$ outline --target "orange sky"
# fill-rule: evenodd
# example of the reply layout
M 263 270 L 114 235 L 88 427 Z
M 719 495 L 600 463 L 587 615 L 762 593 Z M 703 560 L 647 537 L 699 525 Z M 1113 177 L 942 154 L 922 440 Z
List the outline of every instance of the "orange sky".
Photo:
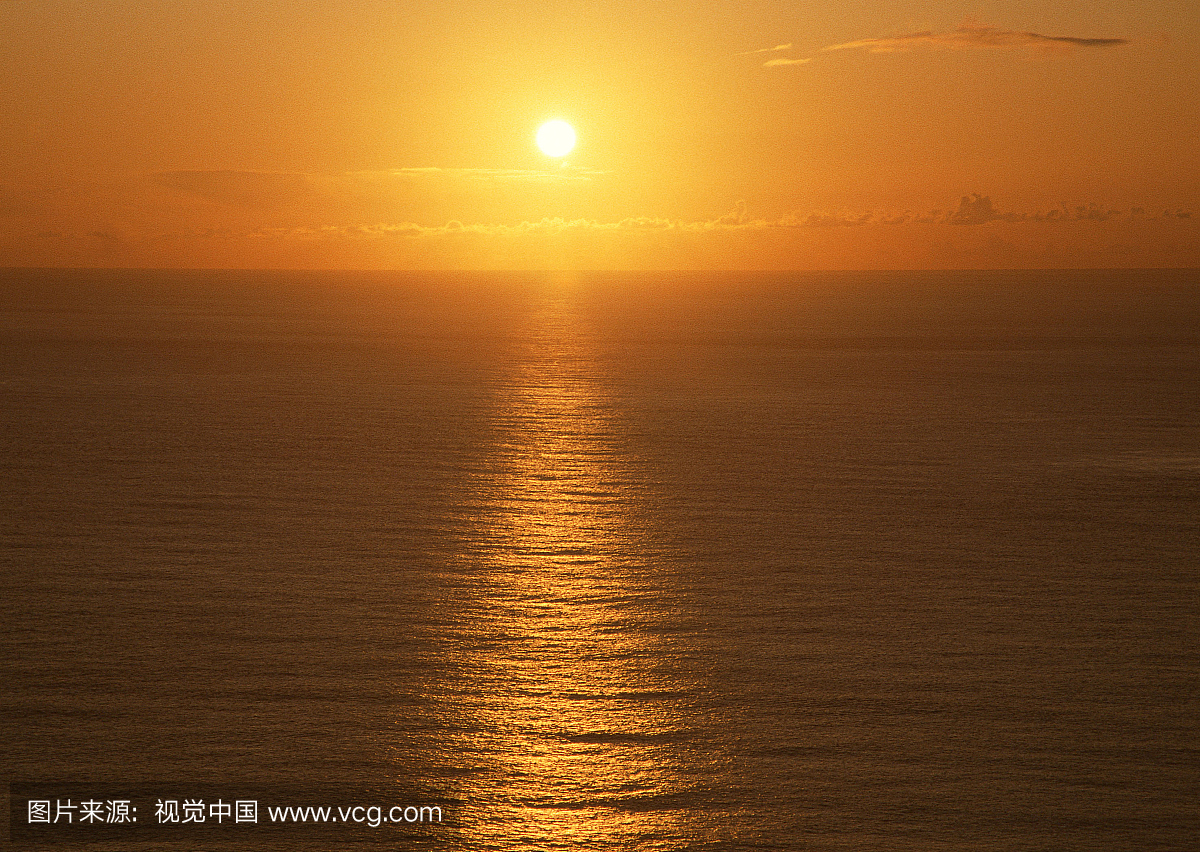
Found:
M 753 0 L 441 0 L 437 3 L 355 0 L 202 3 L 177 0 L 0 0 L 0 266 L 398 268 L 910 268 L 1200 266 L 1200 20 L 1192 0 L 949 3 L 925 2 L 794 4 Z M 541 121 L 565 117 L 577 129 L 579 145 L 560 163 L 533 145 Z

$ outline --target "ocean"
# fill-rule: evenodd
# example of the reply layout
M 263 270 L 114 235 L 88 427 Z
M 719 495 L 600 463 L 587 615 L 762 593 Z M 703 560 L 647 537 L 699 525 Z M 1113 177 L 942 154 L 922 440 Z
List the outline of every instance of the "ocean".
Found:
M 936 852 L 1192 849 L 1200 828 L 1200 271 L 1077 271 L 752 274 L 210 272 L 0 270 L 0 742 L 12 848 L 174 849 L 733 850 Z M 223 804 L 256 801 L 255 821 L 235 819 Z

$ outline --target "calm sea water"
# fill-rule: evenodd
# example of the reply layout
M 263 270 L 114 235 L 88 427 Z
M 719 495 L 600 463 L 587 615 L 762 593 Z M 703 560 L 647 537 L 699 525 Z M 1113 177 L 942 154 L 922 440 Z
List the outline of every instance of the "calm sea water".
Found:
M 96 848 L 339 848 L 344 841 L 431 850 L 1135 850 L 1196 848 L 1200 824 L 1200 280 L 1198 272 L 873 273 L 806 275 L 461 275 L 1 271 L 0 284 L 0 503 L 1 781 L 157 782 L 179 790 L 206 783 L 314 791 L 359 784 L 375 797 L 351 805 L 440 805 L 443 824 L 287 828 L 268 836 L 183 826 L 170 844 L 133 834 Z

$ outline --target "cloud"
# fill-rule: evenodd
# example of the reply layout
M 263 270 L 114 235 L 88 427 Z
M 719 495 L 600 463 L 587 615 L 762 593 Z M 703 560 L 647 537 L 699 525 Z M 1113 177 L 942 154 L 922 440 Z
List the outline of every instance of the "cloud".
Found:
M 909 51 L 917 47 L 958 50 L 1033 48 L 1068 50 L 1075 47 L 1097 48 L 1128 44 L 1128 40 L 1121 38 L 1086 38 L 1070 36 L 1049 36 L 1027 31 L 1008 30 L 967 21 L 953 31 L 939 33 L 925 31 L 884 38 L 863 39 L 826 46 L 821 52 L 860 49 L 872 53 L 889 53 Z M 813 58 L 795 58 L 778 57 L 763 62 L 764 67 L 780 67 L 808 64 Z M 790 44 L 735 54 L 740 56 L 775 52 L 792 48 Z
M 1019 221 L 1025 218 L 1022 214 L 1010 213 L 1002 213 L 996 210 L 990 197 L 974 194 L 970 196 L 962 196 L 957 210 L 948 214 L 945 221 L 951 224 L 964 225 L 979 225 L 994 221 Z
M 1090 203 L 1071 207 L 1066 205 L 1043 212 L 1001 212 L 995 208 L 989 196 L 974 195 L 961 197 L 958 209 L 941 217 L 941 221 L 957 225 L 980 225 L 995 221 L 1014 222 L 1099 221 L 1124 217 L 1131 220 L 1145 218 L 1143 208 L 1134 207 L 1127 213 Z M 1169 218 L 1168 213 L 1162 218 Z
M 865 225 L 878 221 L 875 213 L 849 213 L 829 214 L 821 212 L 816 212 L 805 214 L 794 213 L 786 215 L 779 220 L 778 227 L 810 227 L 819 228 L 857 226 Z
M 640 214 L 613 218 L 558 217 L 498 218 L 510 208 L 476 209 L 446 205 L 439 212 L 422 205 L 336 203 L 277 215 L 194 202 L 158 191 L 150 208 L 135 204 L 79 206 L 74 196 L 69 207 L 0 227 L 0 266 L 152 266 L 276 268 L 533 268 L 543 266 L 638 268 L 792 268 L 819 263 L 838 268 L 875 268 L 879 263 L 938 267 L 1040 265 L 1197 266 L 1197 218 L 1186 208 L 1145 205 L 1121 210 L 1095 203 L 1064 205 L 1045 211 L 1007 209 L 983 193 L 968 194 L 943 210 L 798 210 L 759 216 L 741 200 L 721 214 L 692 219 Z M 1025 246 L 1020 258 L 994 247 Z
M 804 58 L 798 59 L 781 57 L 770 59 L 763 63 L 764 67 L 799 65 L 806 64 L 811 61 L 811 58 Z M 741 52 L 732 55 L 737 56 L 759 55 L 771 53 L 775 53 L 792 49 L 794 44 L 790 43 L 780 44 L 773 47 Z
M 725 216 L 712 220 L 688 221 L 657 217 L 628 217 L 620 220 L 607 222 L 584 218 L 568 219 L 560 217 L 545 217 L 539 220 L 511 223 L 464 223 L 458 220 L 452 220 L 441 225 L 423 225 L 411 222 L 362 224 L 308 228 L 260 228 L 255 232 L 262 235 L 310 238 L 346 237 L 361 238 L 384 237 L 435 238 L 459 235 L 466 236 L 501 236 L 544 235 L 583 231 L 602 232 L 627 231 L 650 232 L 674 231 L 681 232 L 699 232 L 742 227 L 738 220 L 744 214 L 744 203 Z
M 791 49 L 793 45 L 790 42 L 785 44 L 780 44 L 770 48 L 764 48 L 755 50 L 745 51 L 733 54 L 735 56 L 742 56 L 776 52 Z
M 1127 44 L 1129 40 L 1121 38 L 1084 38 L 1069 36 L 1048 36 L 1032 32 L 1001 29 L 972 22 L 967 22 L 953 31 L 938 33 L 926 31 L 885 38 L 863 39 L 827 46 L 822 51 L 863 49 L 873 53 L 885 53 L 906 51 L 918 46 L 925 46 L 942 49 L 1001 49 L 1025 47 L 1108 47 Z
M 627 217 L 613 222 L 582 218 L 549 217 L 511 224 L 495 223 L 465 223 L 455 219 L 441 225 L 423 225 L 411 222 L 292 228 L 260 228 L 254 232 L 260 235 L 312 239 L 339 237 L 363 239 L 391 237 L 421 239 L 472 236 L 504 237 L 558 234 L 568 232 L 668 232 L 680 234 L 851 228 L 870 226 L 927 225 L 982 226 L 993 222 L 1016 223 L 1042 223 L 1123 220 L 1186 219 L 1191 217 L 1189 210 L 1164 211 L 1161 217 L 1148 217 L 1142 208 L 1133 208 L 1127 212 L 1110 209 L 1093 203 L 1034 212 L 1000 211 L 990 198 L 976 193 L 961 198 L 957 208 L 919 213 L 908 211 L 889 213 L 876 211 L 858 212 L 792 212 L 773 219 L 751 217 L 745 201 L 739 201 L 728 213 L 711 219 L 685 220 L 660 217 Z
M 361 224 L 314 227 L 259 228 L 253 232 L 260 236 L 313 240 L 340 238 L 363 240 L 394 238 L 423 240 L 483 237 L 533 237 L 572 233 L 642 233 L 705 234 L 723 232 L 754 232 L 840 229 L 844 228 L 945 225 L 956 226 L 983 226 L 993 222 L 1014 223 L 1047 223 L 1122 220 L 1185 219 L 1190 217 L 1188 210 L 1165 211 L 1161 217 L 1148 217 L 1142 208 L 1120 211 L 1093 204 L 1057 208 L 1046 212 L 1018 212 L 998 210 L 990 197 L 975 193 L 961 198 L 956 209 L 925 212 L 791 212 L 777 218 L 756 218 L 751 216 L 744 201 L 739 201 L 728 213 L 711 219 L 687 220 L 658 217 L 629 217 L 612 221 L 577 218 L 548 217 L 508 224 L 452 220 L 440 225 L 424 225 L 412 222 Z
M 778 225 L 793 227 L 830 227 L 868 225 L 943 224 L 966 226 L 979 226 L 994 222 L 1020 223 L 1029 222 L 1106 221 L 1113 218 L 1146 219 L 1143 208 L 1134 207 L 1128 213 L 1092 203 L 1070 207 L 1065 205 L 1046 211 L 1019 212 L 998 210 L 990 197 L 975 193 L 961 198 L 957 208 L 949 211 L 936 210 L 923 213 L 908 211 L 897 213 L 826 213 L 790 214 L 780 219 Z M 1173 213 L 1167 210 L 1161 218 L 1186 218 L 1189 214 L 1183 211 Z

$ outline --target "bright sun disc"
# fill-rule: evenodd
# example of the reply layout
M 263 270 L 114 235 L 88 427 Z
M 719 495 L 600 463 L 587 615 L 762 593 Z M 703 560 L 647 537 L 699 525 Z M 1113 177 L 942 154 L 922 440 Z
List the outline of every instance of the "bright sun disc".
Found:
M 572 150 L 576 141 L 576 133 L 569 123 L 560 119 L 555 119 L 545 123 L 539 128 L 536 139 L 539 149 L 548 156 L 555 157 L 563 157 Z

